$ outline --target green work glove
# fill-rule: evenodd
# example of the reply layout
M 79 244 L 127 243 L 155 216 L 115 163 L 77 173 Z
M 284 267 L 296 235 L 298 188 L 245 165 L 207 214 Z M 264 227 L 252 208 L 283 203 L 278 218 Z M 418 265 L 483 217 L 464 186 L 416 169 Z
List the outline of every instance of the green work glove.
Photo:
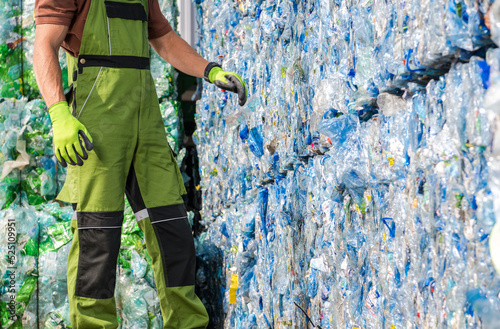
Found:
M 54 151 L 57 159 L 63 167 L 67 167 L 67 163 L 80 166 L 83 165 L 83 160 L 89 159 L 85 148 L 89 151 L 93 150 L 92 138 L 84 125 L 73 116 L 66 101 L 62 101 L 52 105 L 48 110 L 52 121 L 53 137 Z M 84 149 L 82 142 L 86 145 Z
M 210 82 L 214 84 L 218 87 L 222 89 L 230 91 L 238 94 L 239 101 L 239 105 L 242 106 L 246 103 L 247 95 L 247 91 L 246 86 L 244 82 L 238 74 L 231 72 L 227 72 L 223 70 L 220 66 L 215 63 L 210 63 L 205 70 L 205 79 Z

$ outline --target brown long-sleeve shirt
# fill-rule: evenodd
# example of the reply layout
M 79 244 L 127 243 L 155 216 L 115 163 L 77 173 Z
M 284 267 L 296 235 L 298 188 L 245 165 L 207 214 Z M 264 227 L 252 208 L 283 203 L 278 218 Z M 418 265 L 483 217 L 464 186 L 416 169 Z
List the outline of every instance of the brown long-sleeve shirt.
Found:
M 68 26 L 69 29 L 66 37 L 62 44 L 62 48 L 75 57 L 79 54 L 84 27 L 87 16 L 90 9 L 91 0 L 35 0 L 35 17 L 36 25 L 47 24 L 52 24 Z M 154 39 L 162 36 L 173 30 L 168 21 L 161 12 L 159 5 L 158 0 L 149 0 L 148 9 L 148 35 L 149 39 Z

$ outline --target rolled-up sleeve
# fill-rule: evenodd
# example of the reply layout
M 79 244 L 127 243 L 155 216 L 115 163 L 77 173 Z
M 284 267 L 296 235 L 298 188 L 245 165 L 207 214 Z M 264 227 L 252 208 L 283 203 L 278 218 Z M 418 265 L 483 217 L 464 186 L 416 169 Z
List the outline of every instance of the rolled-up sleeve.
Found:
M 148 9 L 149 7 L 148 26 L 148 35 L 149 39 L 155 39 L 164 35 L 173 30 L 168 20 L 164 16 L 161 11 L 159 5 L 158 0 L 149 0 L 149 4 Z
M 77 5 L 76 1 L 70 0 L 35 0 L 35 21 L 36 25 L 47 24 L 54 24 L 61 25 L 70 26 L 75 14 L 77 10 Z

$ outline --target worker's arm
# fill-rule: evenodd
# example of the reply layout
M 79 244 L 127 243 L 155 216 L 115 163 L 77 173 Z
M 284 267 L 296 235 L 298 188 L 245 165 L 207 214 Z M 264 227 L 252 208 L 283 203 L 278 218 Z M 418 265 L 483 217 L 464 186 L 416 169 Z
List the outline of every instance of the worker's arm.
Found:
M 61 25 L 43 24 L 36 27 L 33 64 L 38 85 L 41 93 L 47 105 L 52 123 L 54 151 L 57 159 L 64 167 L 68 164 L 81 166 L 88 157 L 86 150 L 91 151 L 93 147 L 92 138 L 84 125 L 73 116 L 65 99 L 62 83 L 62 75 L 58 56 L 59 48 L 67 33 L 69 27 Z
M 246 87 L 244 82 L 237 73 L 223 71 L 220 66 L 214 63 L 210 63 L 204 59 L 186 42 L 178 36 L 176 32 L 172 30 L 164 35 L 149 41 L 151 45 L 162 58 L 179 70 L 189 75 L 206 79 L 220 88 L 237 93 L 240 105 L 244 105 L 246 101 L 247 93 Z
M 58 54 L 60 46 L 64 39 L 68 31 L 68 27 L 63 25 L 44 24 L 36 26 L 35 39 L 33 61 L 34 70 L 39 89 L 48 107 L 54 104 L 65 100 L 62 82 L 62 77 Z
M 189 75 L 202 78 L 204 77 L 204 71 L 209 62 L 200 56 L 188 43 L 178 36 L 176 32 L 172 30 L 166 34 L 158 38 L 150 40 L 151 45 L 162 58 L 179 70 Z

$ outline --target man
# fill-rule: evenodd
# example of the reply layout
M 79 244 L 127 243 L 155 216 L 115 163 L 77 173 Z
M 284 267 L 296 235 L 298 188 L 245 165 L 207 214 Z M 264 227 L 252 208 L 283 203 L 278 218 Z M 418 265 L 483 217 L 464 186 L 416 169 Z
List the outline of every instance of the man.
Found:
M 174 32 L 160 11 L 157 0 L 108 1 L 100 0 L 36 0 L 36 28 L 34 59 L 34 67 L 40 90 L 47 104 L 53 125 L 54 148 L 57 159 L 64 167 L 69 163 L 66 182 L 57 199 L 74 204 L 75 212 L 72 228 L 74 236 L 68 260 L 68 290 L 72 328 L 118 328 L 114 295 L 116 276 L 115 270 L 119 248 L 125 193 L 135 213 L 140 229 L 144 232 L 148 251 L 153 260 L 153 268 L 165 328 L 205 328 L 208 322 L 206 310 L 194 292 L 195 274 L 195 255 L 193 239 L 181 196 L 185 191 L 180 173 L 166 139 L 153 81 L 149 69 L 149 42 L 161 57 L 186 74 L 202 77 L 222 88 L 238 93 L 240 106 L 246 102 L 246 86 L 237 74 L 223 71 L 217 64 L 207 62 Z M 63 92 L 58 56 L 60 45 L 67 51 L 69 82 L 72 86 L 67 101 Z

